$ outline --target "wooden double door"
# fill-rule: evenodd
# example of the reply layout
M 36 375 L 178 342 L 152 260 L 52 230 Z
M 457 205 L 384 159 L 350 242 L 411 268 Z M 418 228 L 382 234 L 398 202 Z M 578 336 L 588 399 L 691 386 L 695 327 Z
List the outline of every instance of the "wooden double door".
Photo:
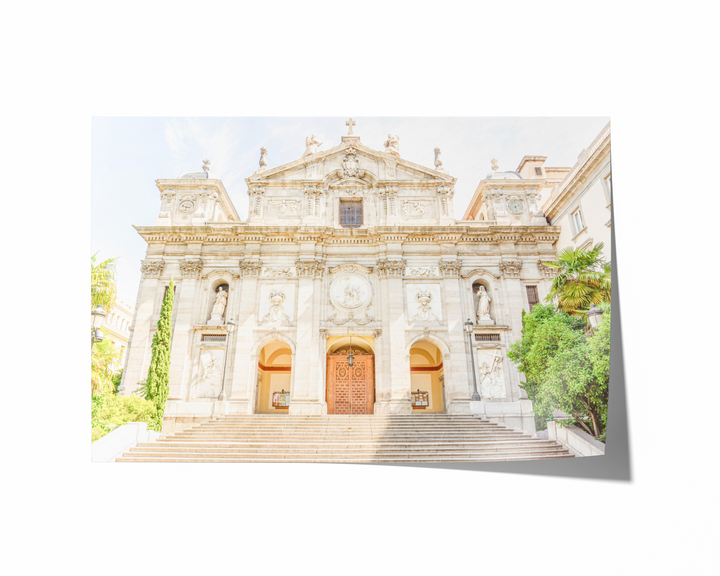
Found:
M 348 350 L 343 350 L 327 356 L 326 386 L 326 398 L 328 409 L 328 414 L 374 414 L 374 355 L 353 350 L 354 360 L 352 367 L 348 363 Z

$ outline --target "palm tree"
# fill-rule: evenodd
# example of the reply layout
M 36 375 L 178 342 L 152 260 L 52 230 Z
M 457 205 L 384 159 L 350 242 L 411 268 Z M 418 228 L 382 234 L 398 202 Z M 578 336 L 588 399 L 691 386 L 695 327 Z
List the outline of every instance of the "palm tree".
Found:
M 558 263 L 546 263 L 548 267 L 556 268 L 560 271 L 554 279 L 546 301 L 551 302 L 556 300 L 559 309 L 577 316 L 584 316 L 591 305 L 611 301 L 611 265 L 602 259 L 602 250 L 605 245 L 601 242 L 593 248 L 586 250 L 567 247 L 558 254 Z
M 115 284 L 116 276 L 116 268 L 117 258 L 109 258 L 97 264 L 96 254 L 91 257 L 91 311 L 100 305 L 108 313 L 113 307 L 116 299 L 117 289 Z

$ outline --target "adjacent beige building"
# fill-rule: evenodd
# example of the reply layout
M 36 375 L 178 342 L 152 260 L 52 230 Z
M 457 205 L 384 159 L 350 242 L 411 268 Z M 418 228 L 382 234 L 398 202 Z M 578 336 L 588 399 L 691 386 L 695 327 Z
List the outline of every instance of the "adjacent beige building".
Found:
M 118 370 L 124 366 L 130 337 L 130 328 L 134 314 L 134 308 L 126 302 L 116 299 L 114 306 L 106 318 L 102 326 L 104 333 L 112 339 L 115 344 L 116 348 L 120 349 L 122 353 L 120 360 L 117 366 Z

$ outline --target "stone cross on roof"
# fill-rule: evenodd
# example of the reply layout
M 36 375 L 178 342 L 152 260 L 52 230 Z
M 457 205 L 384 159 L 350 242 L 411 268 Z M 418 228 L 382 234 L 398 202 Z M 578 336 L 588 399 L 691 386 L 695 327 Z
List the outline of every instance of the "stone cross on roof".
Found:
M 353 126 L 357 123 L 351 118 L 345 123 L 349 128 L 348 136 L 349 135 L 353 135 L 353 129 L 352 131 Z
M 203 168 L 202 166 L 203 171 L 208 172 L 209 170 L 209 164 L 211 163 L 210 161 L 206 159 L 207 160 L 203 160 Z

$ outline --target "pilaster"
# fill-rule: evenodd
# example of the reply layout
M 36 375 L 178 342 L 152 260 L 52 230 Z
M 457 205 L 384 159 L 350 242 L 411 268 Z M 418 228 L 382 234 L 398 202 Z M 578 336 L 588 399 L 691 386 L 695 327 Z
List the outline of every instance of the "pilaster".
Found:
M 165 265 L 164 260 L 147 260 L 142 263 L 141 268 L 143 274 L 138 291 L 138 296 L 136 301 L 134 319 L 129 331 L 130 333 L 126 362 L 121 384 L 124 389 L 125 396 L 131 394 L 146 376 L 151 358 L 151 342 L 149 336 L 151 328 L 155 298 L 158 290 L 159 280 Z

